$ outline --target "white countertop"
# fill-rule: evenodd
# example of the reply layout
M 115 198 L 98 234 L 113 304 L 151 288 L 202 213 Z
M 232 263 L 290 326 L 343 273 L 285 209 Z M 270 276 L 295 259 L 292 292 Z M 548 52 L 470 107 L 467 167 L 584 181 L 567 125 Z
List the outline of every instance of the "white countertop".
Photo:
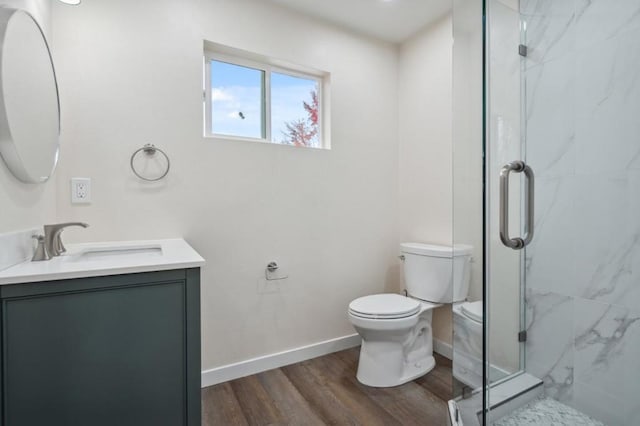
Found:
M 30 261 L 21 263 L 4 270 L 0 271 L 0 285 L 90 277 L 190 268 L 203 266 L 205 261 L 184 239 L 164 239 L 160 240 L 128 241 L 120 242 L 73 244 L 67 245 L 67 253 L 47 261 L 34 262 Z

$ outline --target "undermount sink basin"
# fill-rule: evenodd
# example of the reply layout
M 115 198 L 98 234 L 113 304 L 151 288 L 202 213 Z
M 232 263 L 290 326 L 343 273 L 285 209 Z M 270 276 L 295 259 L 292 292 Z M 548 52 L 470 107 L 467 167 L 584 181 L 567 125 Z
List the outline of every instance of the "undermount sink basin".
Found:
M 162 256 L 162 246 L 158 244 L 153 245 L 133 246 L 89 247 L 68 256 L 68 260 L 76 262 L 110 260 L 123 259 L 127 257 L 134 257 L 138 259 L 142 257 L 149 257 Z

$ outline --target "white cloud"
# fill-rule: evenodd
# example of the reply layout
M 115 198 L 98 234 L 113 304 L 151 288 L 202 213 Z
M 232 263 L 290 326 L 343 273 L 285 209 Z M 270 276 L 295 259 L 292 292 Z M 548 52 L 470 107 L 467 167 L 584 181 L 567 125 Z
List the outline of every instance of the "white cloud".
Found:
M 212 89 L 212 97 L 213 103 L 212 120 L 214 132 L 218 133 L 242 136 L 255 137 L 260 137 L 262 127 L 260 122 L 261 116 L 260 99 L 261 95 L 261 91 L 260 87 L 243 86 L 230 86 L 228 87 L 220 87 Z M 241 119 L 239 112 L 243 113 L 246 119 Z M 218 92 L 220 97 L 216 98 L 215 92 Z
M 212 91 L 212 100 L 215 101 L 234 101 L 234 96 L 226 90 L 217 88 L 213 88 Z

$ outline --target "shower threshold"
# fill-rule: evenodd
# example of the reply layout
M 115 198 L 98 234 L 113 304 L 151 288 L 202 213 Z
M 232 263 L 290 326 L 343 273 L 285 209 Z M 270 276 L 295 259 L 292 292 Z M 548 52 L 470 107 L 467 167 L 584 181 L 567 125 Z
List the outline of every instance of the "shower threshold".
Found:
M 525 372 L 519 372 L 492 385 L 489 393 L 490 401 L 490 418 L 495 419 L 504 417 L 525 406 L 543 395 L 543 381 Z M 464 399 L 460 398 L 449 401 L 449 424 L 453 426 L 478 426 L 482 425 L 483 397 L 482 388 L 474 390 L 471 397 Z

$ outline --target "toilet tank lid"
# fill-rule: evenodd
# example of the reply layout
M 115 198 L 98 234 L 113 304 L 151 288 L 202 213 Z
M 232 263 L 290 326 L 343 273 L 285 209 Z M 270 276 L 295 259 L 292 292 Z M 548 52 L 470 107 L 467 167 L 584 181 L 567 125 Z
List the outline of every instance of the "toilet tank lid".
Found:
M 428 256 L 449 258 L 453 257 L 471 255 L 472 251 L 472 246 L 463 244 L 447 245 L 426 244 L 424 243 L 409 242 L 400 244 L 402 254 L 404 253 L 414 254 Z

